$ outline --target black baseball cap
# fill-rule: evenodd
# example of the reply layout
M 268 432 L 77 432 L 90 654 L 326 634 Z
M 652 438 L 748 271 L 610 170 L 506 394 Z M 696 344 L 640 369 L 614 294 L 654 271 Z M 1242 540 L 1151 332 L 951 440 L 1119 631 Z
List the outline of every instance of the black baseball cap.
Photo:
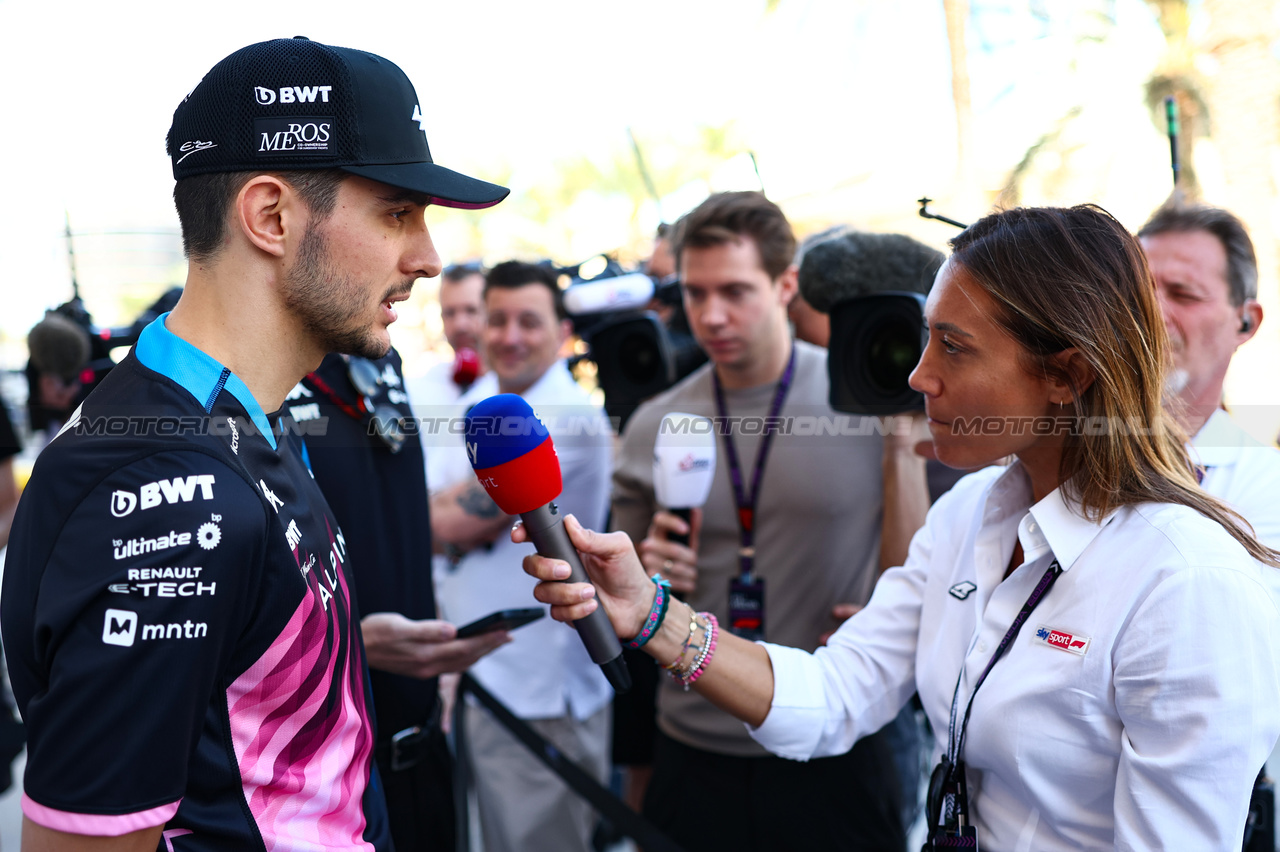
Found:
M 323 44 L 300 37 L 262 42 L 240 49 L 215 65 L 175 111 L 166 144 L 175 179 L 220 172 L 335 168 L 392 186 L 426 194 L 434 205 L 476 209 L 493 206 L 508 195 L 509 189 L 461 174 L 433 163 L 427 143 L 424 118 L 414 88 L 402 70 L 392 62 L 371 53 Z

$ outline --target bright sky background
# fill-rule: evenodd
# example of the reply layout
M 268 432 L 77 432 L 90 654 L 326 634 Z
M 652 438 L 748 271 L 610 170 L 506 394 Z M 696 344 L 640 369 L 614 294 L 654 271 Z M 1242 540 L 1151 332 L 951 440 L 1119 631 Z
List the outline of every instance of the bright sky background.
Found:
M 361 4 L 349 2 L 270 3 L 221 0 L 217 3 L 0 0 L 0 101 L 6 109 L 0 156 L 6 167 L 6 203 L 0 206 L 0 364 L 13 369 L 26 357 L 20 342 L 42 311 L 70 297 L 63 212 L 75 230 L 81 292 L 99 324 L 127 323 L 119 297 L 141 298 L 183 278 L 164 140 L 174 107 L 215 62 L 247 43 L 296 35 L 379 53 L 401 65 L 417 88 L 435 160 L 480 177 L 509 180 L 515 198 L 553 176 L 555 162 L 584 153 L 605 160 L 626 147 L 630 126 L 653 162 L 669 155 L 661 144 L 725 122 L 756 153 L 766 190 L 793 215 L 879 225 L 901 221 L 917 235 L 941 246 L 951 229 L 915 219 L 914 199 L 925 193 L 945 200 L 955 171 L 955 136 L 948 52 L 941 0 L 784 0 L 767 16 L 763 0 L 695 0 L 634 3 L 570 0 Z M 1154 66 L 1163 42 L 1144 0 L 1115 0 L 1117 24 L 1104 47 L 1082 46 L 1079 22 L 1064 21 L 1056 5 L 1017 0 L 971 0 L 970 67 L 984 185 L 995 185 L 1072 102 L 1089 102 L 1099 132 L 1136 141 L 1109 149 L 1099 174 L 1126 176 L 1124 192 L 1101 180 L 1084 197 L 1023 199 L 1034 202 L 1112 201 L 1116 214 L 1133 226 L 1168 193 L 1167 152 L 1142 103 L 1140 83 Z M 616 209 L 585 204 L 564 214 L 578 256 L 555 258 L 567 263 L 620 246 L 629 230 Z M 521 226 L 500 205 L 486 221 L 486 251 L 497 251 Z M 442 257 L 462 260 L 451 247 L 450 211 L 437 211 L 432 225 Z M 697 187 L 661 210 L 669 220 L 701 198 Z M 721 188 L 755 188 L 753 174 L 723 174 Z M 962 219 L 986 211 L 941 209 Z
M 942 0 L 786 0 L 767 17 L 761 0 L 626 3 L 574 0 L 528 2 L 422 2 L 395 8 L 339 2 L 276 4 L 235 0 L 206 4 L 127 0 L 115 3 L 0 0 L 0 69 L 8 131 L 0 137 L 10 199 L 0 214 L 4 329 L 21 328 L 67 294 L 63 211 L 83 238 L 81 279 L 87 288 L 103 255 L 149 248 L 141 238 L 89 239 L 100 231 L 177 229 L 169 198 L 172 181 L 163 143 L 174 107 L 218 59 L 250 42 L 296 34 L 380 53 L 401 65 L 418 88 L 436 161 L 483 176 L 509 175 L 516 195 L 547 176 L 558 158 L 624 148 L 629 125 L 644 144 L 730 121 L 757 154 L 769 193 L 778 199 L 822 192 L 843 182 L 869 179 L 901 185 L 906 201 L 950 179 L 955 145 Z M 985 3 L 982 32 L 971 31 L 975 108 L 997 101 L 1025 75 L 1037 78 L 1041 106 L 1051 110 L 1061 76 L 1022 63 L 1065 67 L 1070 40 L 1054 46 L 1035 38 L 1037 22 L 1017 11 L 1029 3 Z M 1034 103 L 1019 132 L 997 134 L 1014 149 L 1040 131 Z M 1149 19 L 1141 0 L 1119 3 Z

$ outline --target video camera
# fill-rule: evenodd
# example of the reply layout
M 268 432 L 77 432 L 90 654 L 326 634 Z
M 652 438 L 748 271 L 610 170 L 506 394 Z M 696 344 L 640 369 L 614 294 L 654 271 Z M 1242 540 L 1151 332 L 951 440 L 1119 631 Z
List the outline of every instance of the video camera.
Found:
M 133 345 L 147 325 L 163 313 L 172 309 L 182 292 L 181 287 L 172 287 L 142 312 L 132 324 L 122 327 L 105 327 L 96 325 L 79 295 L 57 306 L 52 312 L 70 320 L 85 331 L 89 342 L 89 359 L 80 372 L 79 379 L 81 386 L 71 407 L 78 405 L 101 381 L 115 365 L 109 353 L 117 347 Z M 38 389 L 40 378 L 36 368 L 29 360 L 25 370 L 28 386 L 28 415 L 30 428 L 36 431 L 48 428 L 51 422 L 63 420 L 69 412 L 46 407 L 40 403 L 41 395 Z
M 833 408 L 844 413 L 883 416 L 923 409 L 923 396 L 908 386 L 908 378 L 921 356 L 928 336 L 924 321 L 924 299 L 945 257 L 939 251 L 902 234 L 870 234 L 846 229 L 806 249 L 800 264 L 799 281 L 802 295 L 815 309 L 830 315 L 831 333 L 828 360 L 830 383 L 829 401 Z
M 603 272 L 583 278 L 582 271 L 591 261 L 558 270 L 573 277 L 563 296 L 575 331 L 586 343 L 589 351 L 582 357 L 596 363 L 598 384 L 604 394 L 606 414 L 617 418 L 623 426 L 641 403 L 676 383 L 707 360 L 691 334 L 683 311 L 679 281 L 673 278 L 658 283 L 643 272 L 628 272 L 615 260 L 604 255 Z

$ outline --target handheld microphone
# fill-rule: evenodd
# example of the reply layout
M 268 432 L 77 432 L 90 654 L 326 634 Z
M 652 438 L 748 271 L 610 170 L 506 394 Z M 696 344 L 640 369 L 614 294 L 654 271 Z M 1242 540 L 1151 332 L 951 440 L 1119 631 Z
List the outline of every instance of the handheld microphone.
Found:
M 551 436 L 525 400 L 516 394 L 499 394 L 477 403 L 466 415 L 466 443 L 469 459 L 481 485 L 504 513 L 520 515 L 530 539 L 540 555 L 567 562 L 572 573 L 566 582 L 590 582 L 564 527 L 562 516 L 554 501 L 562 491 L 561 471 Z M 602 606 L 573 623 L 593 662 L 599 664 L 610 684 L 618 694 L 627 692 L 632 684 L 617 636 Z
M 455 353 L 455 359 L 451 378 L 454 384 L 458 386 L 464 391 L 476 380 L 480 371 L 480 360 L 477 352 L 469 347 L 459 347 Z
M 575 316 L 610 311 L 617 311 L 644 307 L 655 293 L 652 279 L 644 273 L 631 273 L 577 283 L 565 290 L 563 295 L 565 311 Z
M 653 476 L 656 501 L 689 523 L 693 509 L 700 507 L 706 502 L 714 477 L 716 458 L 716 441 L 712 422 L 704 416 L 673 412 L 664 416 L 659 428 L 654 449 Z M 685 545 L 689 543 L 689 535 L 671 533 L 667 539 Z

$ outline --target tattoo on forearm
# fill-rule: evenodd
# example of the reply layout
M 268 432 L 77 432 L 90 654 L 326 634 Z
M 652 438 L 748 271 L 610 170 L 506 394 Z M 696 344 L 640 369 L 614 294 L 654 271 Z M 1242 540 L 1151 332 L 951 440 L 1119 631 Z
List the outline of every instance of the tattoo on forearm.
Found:
M 467 489 L 457 496 L 457 502 L 464 512 L 474 517 L 485 519 L 495 518 L 501 516 L 501 510 L 478 484 Z

